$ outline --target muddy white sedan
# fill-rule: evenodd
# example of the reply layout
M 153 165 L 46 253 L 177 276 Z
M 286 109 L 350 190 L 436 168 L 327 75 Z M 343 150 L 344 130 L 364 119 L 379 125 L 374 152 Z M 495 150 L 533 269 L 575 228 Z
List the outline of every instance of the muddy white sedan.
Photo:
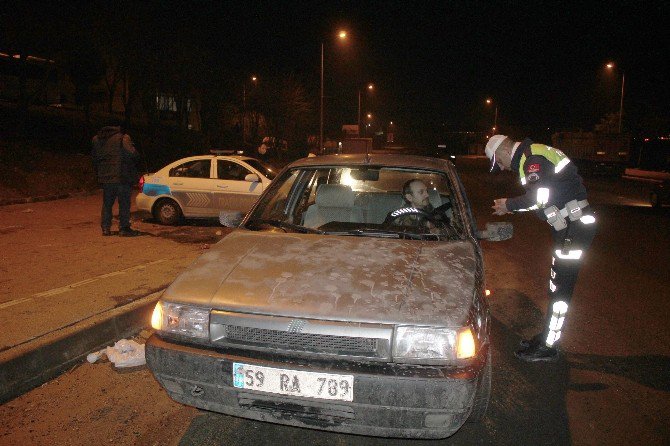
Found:
M 147 362 L 153 374 L 174 400 L 200 408 L 251 419 L 296 426 L 375 436 L 438 438 L 450 436 L 467 421 L 480 421 L 485 414 L 491 389 L 490 315 L 485 296 L 485 278 L 478 238 L 497 240 L 511 237 L 510 225 L 489 226 L 487 231 L 476 231 L 466 196 L 452 163 L 434 158 L 391 155 L 346 155 L 305 158 L 286 167 L 234 230 L 189 267 L 165 291 L 155 309 L 151 323 L 156 331 L 146 345 Z M 413 184 L 421 190 L 421 201 L 409 201 Z M 225 212 L 221 221 L 232 223 L 237 215 Z
M 139 211 L 145 211 L 164 224 L 174 225 L 183 218 L 216 218 L 222 210 L 248 211 L 277 174 L 274 168 L 254 158 L 236 155 L 228 156 L 215 154 L 189 157 L 178 160 L 151 174 L 144 175 L 140 180 L 140 192 L 136 198 L 136 204 Z

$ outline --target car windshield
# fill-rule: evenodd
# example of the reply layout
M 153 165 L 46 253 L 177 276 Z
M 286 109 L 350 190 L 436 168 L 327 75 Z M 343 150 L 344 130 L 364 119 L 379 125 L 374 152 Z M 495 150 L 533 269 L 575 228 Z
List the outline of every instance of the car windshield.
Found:
M 444 172 L 402 168 L 376 167 L 369 166 L 361 167 L 328 166 L 324 167 L 307 167 L 290 169 L 277 179 L 247 220 L 245 227 L 254 230 L 264 230 L 275 228 L 288 232 L 305 232 L 322 234 L 431 240 L 463 239 L 463 219 L 459 212 L 454 193 L 447 176 Z
M 262 173 L 265 177 L 271 180 L 275 178 L 277 174 L 277 170 L 273 167 L 259 160 L 255 159 L 245 159 L 244 161 L 255 169 Z

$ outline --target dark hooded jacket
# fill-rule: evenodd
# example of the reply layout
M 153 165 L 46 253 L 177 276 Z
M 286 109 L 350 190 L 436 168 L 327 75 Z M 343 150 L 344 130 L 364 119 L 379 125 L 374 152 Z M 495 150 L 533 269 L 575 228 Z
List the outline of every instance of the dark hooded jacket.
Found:
M 101 129 L 98 133 L 92 140 L 92 159 L 97 178 L 99 183 L 117 183 L 132 184 L 137 181 L 138 175 L 135 161 L 138 156 L 131 139 L 129 135 L 123 133 L 120 127 L 116 126 L 108 126 Z

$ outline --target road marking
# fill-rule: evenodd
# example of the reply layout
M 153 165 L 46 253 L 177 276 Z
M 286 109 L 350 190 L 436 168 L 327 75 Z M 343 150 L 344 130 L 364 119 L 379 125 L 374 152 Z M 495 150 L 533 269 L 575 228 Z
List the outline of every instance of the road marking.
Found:
M 17 299 L 0 304 L 0 309 L 3 309 L 29 301 L 33 300 L 35 298 L 52 296 L 64 293 L 75 288 L 95 282 L 102 279 L 119 275 L 125 274 L 129 272 L 146 269 L 146 267 L 168 261 L 170 258 L 164 258 L 158 260 L 116 271 L 97 276 L 57 288 L 34 294 L 30 297 Z
M 26 301 L 32 300 L 32 298 L 21 298 L 23 299 L 19 299 L 3 303 L 4 304 L 0 304 L 0 309 L 2 309 L 15 305 L 22 303 Z
M 63 293 L 80 286 L 92 283 L 103 278 L 112 277 L 112 276 L 124 274 L 132 271 L 144 269 L 148 266 L 164 262 L 169 259 L 165 258 L 128 268 L 101 275 L 61 287 L 35 294 L 31 297 L 45 297 Z

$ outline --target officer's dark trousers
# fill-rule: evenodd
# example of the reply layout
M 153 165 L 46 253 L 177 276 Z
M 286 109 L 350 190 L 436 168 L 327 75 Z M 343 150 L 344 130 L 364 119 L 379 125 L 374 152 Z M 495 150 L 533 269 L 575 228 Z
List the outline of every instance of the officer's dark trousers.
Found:
M 597 224 L 594 213 L 585 211 L 584 215 L 580 220 L 568 221 L 568 228 L 558 231 L 552 230 L 553 241 L 549 288 L 549 302 L 543 335 L 543 339 L 548 346 L 555 346 L 559 341 L 566 317 L 570 310 L 570 303 L 579 272 L 586 254 L 597 231 Z

